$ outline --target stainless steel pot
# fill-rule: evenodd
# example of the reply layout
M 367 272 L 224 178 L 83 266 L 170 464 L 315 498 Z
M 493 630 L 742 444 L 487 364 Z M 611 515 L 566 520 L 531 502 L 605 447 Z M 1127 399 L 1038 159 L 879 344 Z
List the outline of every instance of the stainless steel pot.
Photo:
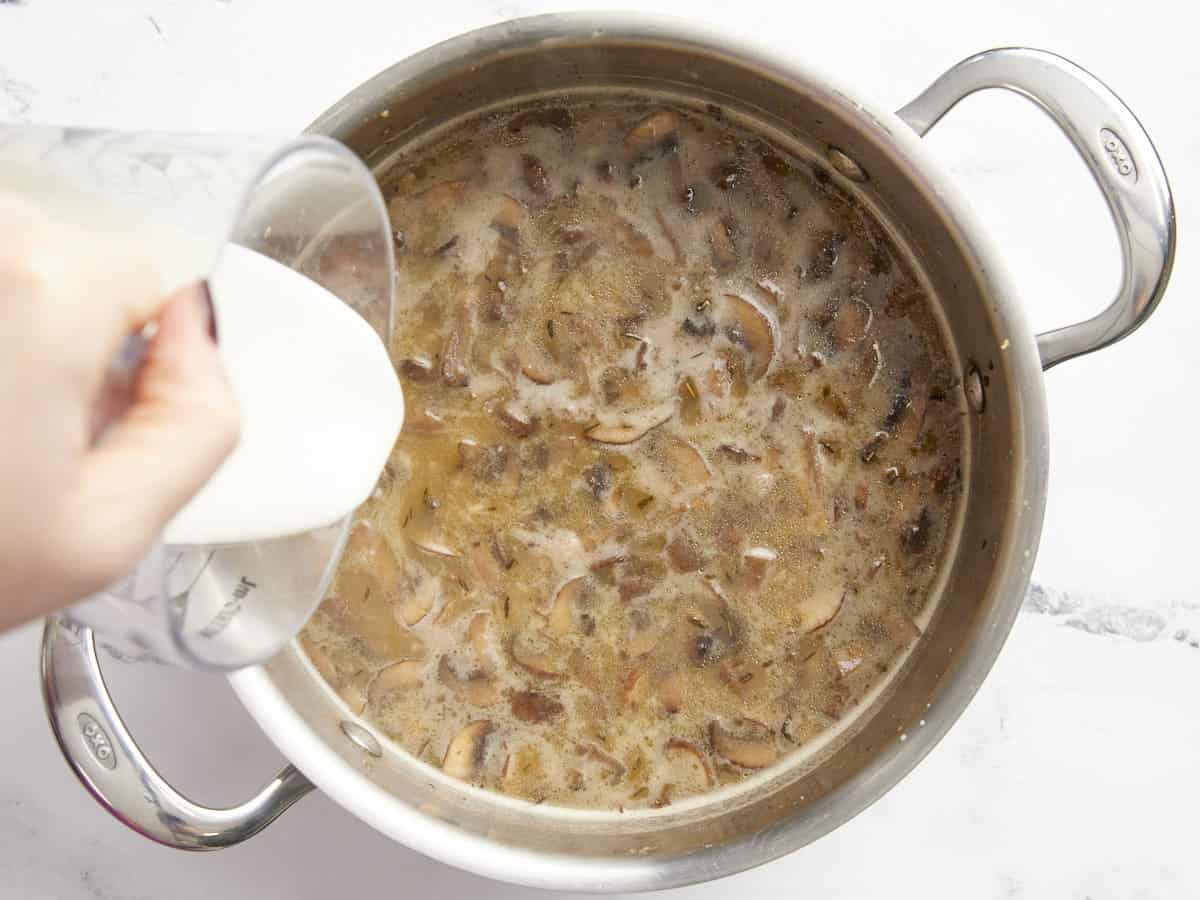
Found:
M 184 849 L 215 849 L 253 835 L 315 785 L 378 830 L 432 857 L 494 878 L 548 888 L 606 891 L 662 888 L 712 879 L 755 866 L 803 846 L 842 824 L 884 794 L 934 746 L 966 706 L 996 658 L 1026 590 L 1042 523 L 1048 460 L 1042 369 L 1122 339 L 1155 309 L 1170 273 L 1176 237 L 1168 183 L 1152 144 L 1131 112 L 1099 80 L 1058 56 L 1025 48 L 980 53 L 954 66 L 898 114 L 877 108 L 813 69 L 684 25 L 629 16 L 553 15 L 505 23 L 456 38 L 404 61 L 354 91 L 315 123 L 312 129 L 343 140 L 380 172 L 409 141 L 472 111 L 548 92 L 618 86 L 672 96 L 684 102 L 717 102 L 798 151 L 828 159 L 840 182 L 876 210 L 916 256 L 934 290 L 971 410 L 963 515 L 946 573 L 941 611 L 889 691 L 817 766 L 780 769 L 740 794 L 694 808 L 619 815 L 536 807 L 464 786 L 379 740 L 327 688 L 294 644 L 265 666 L 239 672 L 230 679 L 242 702 L 291 763 L 257 797 L 227 811 L 201 808 L 174 791 L 143 758 L 105 691 L 90 633 L 52 621 L 45 632 L 43 671 L 47 704 L 62 750 L 87 788 L 122 821 L 154 840 Z M 1107 198 L 1120 238 L 1125 274 L 1117 297 L 1093 319 L 1034 337 L 1025 321 L 1001 259 L 951 180 L 919 140 L 952 105 L 976 90 L 991 87 L 1015 90 L 1044 109 L 1072 141 Z

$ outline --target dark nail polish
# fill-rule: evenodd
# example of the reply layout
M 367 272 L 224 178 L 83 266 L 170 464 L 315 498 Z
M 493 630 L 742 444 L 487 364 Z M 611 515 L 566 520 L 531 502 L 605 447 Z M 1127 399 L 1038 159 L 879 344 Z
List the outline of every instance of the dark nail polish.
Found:
M 200 295 L 206 308 L 208 324 L 208 330 L 210 338 L 216 343 L 218 338 L 217 326 L 215 308 L 210 287 L 207 281 L 200 281 L 198 285 Z

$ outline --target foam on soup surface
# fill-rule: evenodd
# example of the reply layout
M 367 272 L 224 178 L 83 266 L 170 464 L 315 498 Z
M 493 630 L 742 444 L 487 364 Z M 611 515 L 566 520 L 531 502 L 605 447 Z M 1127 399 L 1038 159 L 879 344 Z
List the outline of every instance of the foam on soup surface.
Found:
M 727 122 L 718 110 L 697 111 L 600 97 L 590 102 L 518 108 L 472 120 L 404 154 L 385 180 L 399 252 L 398 314 L 392 351 L 407 394 L 408 419 L 375 496 L 361 508 L 333 588 L 302 638 L 310 658 L 351 709 L 417 757 L 460 779 L 535 802 L 604 809 L 657 807 L 743 779 L 820 740 L 890 674 L 921 634 L 961 487 L 960 391 L 922 286 L 880 225 L 822 170 Z

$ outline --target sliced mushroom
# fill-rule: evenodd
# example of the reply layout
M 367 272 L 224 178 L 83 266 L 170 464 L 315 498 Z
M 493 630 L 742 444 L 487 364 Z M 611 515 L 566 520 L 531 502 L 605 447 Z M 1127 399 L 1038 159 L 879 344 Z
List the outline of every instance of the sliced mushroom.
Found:
M 377 705 L 391 693 L 413 690 L 422 683 L 425 663 L 417 660 L 405 660 L 388 666 L 379 671 L 368 685 L 367 691 L 368 701 L 373 705 Z
M 728 160 L 714 165 L 710 176 L 715 186 L 722 190 L 733 191 L 740 187 L 748 172 L 744 164 L 739 160 Z
M 570 131 L 574 126 L 574 120 L 570 110 L 560 107 L 536 107 L 524 111 L 516 115 L 509 123 L 509 130 L 513 132 L 520 132 L 524 127 L 539 126 L 549 128 L 561 133 Z
M 728 228 L 721 221 L 713 221 L 708 228 L 707 238 L 709 243 L 714 266 L 720 271 L 724 271 L 733 267 L 737 261 L 737 252 Z
M 413 545 L 421 551 L 430 555 L 442 558 L 456 558 L 460 555 L 458 551 L 440 540 L 429 536 L 425 536 L 419 539 L 412 539 Z
M 804 693 L 804 704 L 835 721 L 846 712 L 853 695 L 846 677 L 839 669 L 835 655 L 829 648 L 823 646 L 820 652 L 815 654 L 801 665 L 801 678 L 805 682 Z
M 885 299 L 884 313 L 890 318 L 901 318 L 907 315 L 910 308 L 916 303 L 923 299 L 925 293 L 919 285 L 906 281 L 901 281 L 890 290 Z
M 672 249 L 673 258 L 676 265 L 683 265 L 685 260 L 685 256 L 673 230 L 666 219 L 661 210 L 656 209 L 655 213 L 657 222 Z
M 786 717 L 781 727 L 781 733 L 784 738 L 794 744 L 800 745 L 826 731 L 835 721 L 829 717 L 814 710 L 803 708 L 793 712 Z
M 698 571 L 706 565 L 707 559 L 697 539 L 689 533 L 680 531 L 667 545 L 666 550 L 669 562 L 675 571 L 683 573 Z
M 566 673 L 568 666 L 568 658 L 566 653 L 552 638 L 533 629 L 526 628 L 514 637 L 511 648 L 511 656 L 522 667 L 536 675 L 547 678 L 558 678 Z
M 456 234 L 427 251 L 427 255 L 433 258 L 441 257 L 447 254 L 458 245 L 459 239 L 459 235 Z
M 801 628 L 804 633 L 813 632 L 826 626 L 837 616 L 842 607 L 847 591 L 843 586 L 825 586 L 803 599 L 800 604 Z
M 434 625 L 444 626 L 454 622 L 474 608 L 475 600 L 474 596 L 467 591 L 464 585 L 456 581 L 443 581 L 443 592 L 446 598 L 441 608 L 434 617 L 432 621 Z
M 720 665 L 719 674 L 722 682 L 735 694 L 746 703 L 761 696 L 768 686 L 768 678 L 769 666 L 761 663 L 745 663 L 734 661 L 725 661 Z
M 618 593 L 622 602 L 628 602 L 648 594 L 655 588 L 661 579 L 652 575 L 643 574 L 621 579 L 618 585 Z
M 689 638 L 691 659 L 697 666 L 705 666 L 718 662 L 736 647 L 740 638 L 740 629 L 727 601 L 717 585 L 709 579 L 703 579 L 709 592 L 692 597 L 687 607 L 686 620 L 694 630 L 700 629 L 694 638 Z
M 625 703 L 632 707 L 637 707 L 644 703 L 649 693 L 649 687 L 651 680 L 647 675 L 644 668 L 639 667 L 630 671 L 627 675 L 622 686 Z
M 699 780 L 709 787 L 715 786 L 716 782 L 715 772 L 707 753 L 695 742 L 679 737 L 671 737 L 666 743 L 665 752 L 668 756 L 673 753 L 683 758 L 690 758 L 694 760 L 698 768 Z
M 593 498 L 598 501 L 603 500 L 612 485 L 612 469 L 603 461 L 591 466 L 584 471 L 584 480 Z
M 600 392 L 606 404 L 612 405 L 622 401 L 635 399 L 640 393 L 643 388 L 643 383 L 635 375 L 625 368 L 617 366 L 611 366 L 604 371 L 600 377 L 599 382 Z
M 486 707 L 495 704 L 499 698 L 499 693 L 494 683 L 489 678 L 475 677 L 467 681 L 464 686 L 462 695 L 468 704 L 480 707 Z
M 720 359 L 713 361 L 711 366 L 700 380 L 701 396 L 723 400 L 729 396 L 733 385 L 733 378 L 728 368 Z
M 611 573 L 614 567 L 626 561 L 629 557 L 624 553 L 617 553 L 604 556 L 592 563 L 589 567 L 590 571 L 599 574 L 609 574 L 609 584 L 612 584 Z
M 442 771 L 448 775 L 463 780 L 474 780 L 483 764 L 487 738 L 495 726 L 488 720 L 477 720 L 470 723 L 457 733 L 448 746 L 442 762 Z
M 818 497 L 824 496 L 827 490 L 826 479 L 826 468 L 822 458 L 821 448 L 815 432 L 805 428 L 802 433 L 801 448 L 801 459 L 813 492 Z
M 677 392 L 680 402 L 680 419 L 686 425 L 695 425 L 703 419 L 703 411 L 698 388 L 693 378 L 689 376 L 680 381 Z
M 627 151 L 636 155 L 640 155 L 661 145 L 670 137 L 678 133 L 678 117 L 670 110 L 662 110 L 650 114 L 635 124 L 625 136 L 624 145 Z
M 748 718 L 733 719 L 728 726 L 714 720 L 710 725 L 710 740 L 715 751 L 726 760 L 747 769 L 761 769 L 773 764 L 779 756 L 771 730 L 764 724 Z
M 686 334 L 692 337 L 706 339 L 713 337 L 716 331 L 715 323 L 706 315 L 699 313 L 685 317 L 681 325 L 681 330 Z
M 439 662 L 438 671 L 438 681 L 450 689 L 469 704 L 475 706 L 491 706 L 499 700 L 499 692 L 493 680 L 477 670 L 464 677 L 460 677 L 455 671 L 447 656 L 442 656 Z
M 564 709 L 563 704 L 554 698 L 542 693 L 534 691 L 517 691 L 512 693 L 510 700 L 511 711 L 515 718 L 526 723 L 544 723 L 558 716 Z
M 717 611 L 718 615 L 724 615 L 727 610 L 729 599 L 719 582 L 715 578 L 707 577 L 703 577 L 701 581 L 706 590 L 707 596 L 718 604 Z
M 534 345 L 526 345 L 520 349 L 519 354 L 520 371 L 528 379 L 539 385 L 549 385 L 562 378 L 562 372 L 556 363 Z
M 585 580 L 581 575 L 568 581 L 559 589 L 548 617 L 547 626 L 552 633 L 559 636 L 564 636 L 573 632 L 576 627 L 575 613 L 577 601 L 583 588 Z
M 927 508 L 923 508 L 914 520 L 905 524 L 901 533 L 900 541 L 902 549 L 910 554 L 918 555 L 926 551 L 929 546 L 933 523 Z
M 737 463 L 742 464 L 762 461 L 760 456 L 745 449 L 728 443 L 723 443 L 717 448 L 724 456 Z
M 872 341 L 865 349 L 860 359 L 857 370 L 860 381 L 866 388 L 872 387 L 878 379 L 883 365 L 882 355 L 878 341 Z
M 420 622 L 443 596 L 441 578 L 424 573 L 420 573 L 410 579 L 406 579 L 401 595 L 394 608 L 396 617 L 400 623 L 410 627 Z
M 894 432 L 897 439 L 911 445 L 916 443 L 924 424 L 930 391 L 930 383 L 932 376 L 932 363 L 928 356 L 922 355 L 917 357 L 904 379 L 904 389 L 897 397 L 893 408 L 885 422 L 885 427 Z
M 532 193 L 536 195 L 544 195 L 549 191 L 550 183 L 546 171 L 542 163 L 537 157 L 530 154 L 524 154 L 521 159 L 522 173 L 526 184 Z
M 415 356 L 402 359 L 398 366 L 399 371 L 402 376 L 412 381 L 426 381 L 432 376 L 434 368 L 433 362 L 425 356 Z
M 416 433 L 423 434 L 432 434 L 440 432 L 445 428 L 445 421 L 443 417 L 428 408 L 422 407 L 415 410 L 406 417 L 403 426 L 403 431 L 408 434 Z
M 537 430 L 538 424 L 537 419 L 533 417 L 514 403 L 510 402 L 502 406 L 497 412 L 497 417 L 501 425 L 518 437 L 522 438 L 530 436 Z
M 772 279 L 768 277 L 763 277 L 755 282 L 755 286 L 777 309 L 783 307 L 784 297 L 783 289 Z
M 869 501 L 869 488 L 867 482 L 860 482 L 855 487 L 853 496 L 853 500 L 855 509 L 861 511 L 866 509 Z
M 423 658 L 425 645 L 413 632 L 398 623 L 394 613 L 395 587 L 386 590 L 377 580 L 350 569 L 343 568 L 338 574 L 335 586 L 336 595 L 333 599 L 340 631 L 361 640 L 361 649 L 378 661 Z
M 769 313 L 754 301 L 735 294 L 726 294 L 724 297 L 727 309 L 736 326 L 738 334 L 750 353 L 752 361 L 749 373 L 751 380 L 758 380 L 765 375 L 774 359 L 779 342 L 778 335 L 778 327 Z
M 354 525 L 348 538 L 343 557 L 345 566 L 371 575 L 376 580 L 384 584 L 394 583 L 398 577 L 398 569 L 395 557 L 389 544 L 380 532 L 368 521 L 360 521 Z
M 443 382 L 448 386 L 462 387 L 469 383 L 469 375 L 465 363 L 468 354 L 464 332 L 464 328 L 461 323 L 451 329 L 443 345 L 441 360 L 441 374 Z
M 494 663 L 492 656 L 492 647 L 487 628 L 491 618 L 490 612 L 485 611 L 474 614 L 467 628 L 467 638 L 477 662 L 483 670 L 490 670 Z
M 453 212 L 461 203 L 467 184 L 466 179 L 440 182 L 432 186 L 421 195 L 421 208 L 431 214 L 445 216 Z
M 591 440 L 601 443 L 620 445 L 630 444 L 639 439 L 652 430 L 664 424 L 671 419 L 673 414 L 653 418 L 647 417 L 636 423 L 619 422 L 615 423 L 599 423 L 589 427 L 584 434 Z
M 618 217 L 615 223 L 617 236 L 633 254 L 640 257 L 649 258 L 655 255 L 653 241 L 632 223 L 627 220 Z
M 503 571 L 487 543 L 481 541 L 472 545 L 468 553 L 474 578 L 482 585 L 493 586 L 498 584 L 503 576 Z
M 569 245 L 574 245 L 579 244 L 592 237 L 591 231 L 576 227 L 561 228 L 556 232 L 556 236 L 561 243 Z
M 888 439 L 888 433 L 885 431 L 878 431 L 861 449 L 859 453 L 859 458 L 865 463 L 869 463 L 874 460 L 885 443 Z
M 800 276 L 806 280 L 820 281 L 829 278 L 832 274 L 838 261 L 840 249 L 847 239 L 846 233 L 826 230 L 815 235 L 815 246 L 812 258 L 808 266 L 801 268 Z
M 649 338 L 631 331 L 623 333 L 623 337 L 637 342 L 637 347 L 635 353 L 635 361 L 633 367 L 634 372 L 644 371 L 647 367 L 646 359 L 648 352 L 653 348 L 653 341 Z
M 842 302 L 837 311 L 832 326 L 832 339 L 834 347 L 840 351 L 859 343 L 865 338 L 870 328 L 873 317 L 872 309 L 862 300 L 857 298 L 851 298 Z
M 627 653 L 633 658 L 641 657 L 651 652 L 659 645 L 659 633 L 653 628 L 644 628 L 633 631 L 625 647 Z
M 584 756 L 600 764 L 608 776 L 611 782 L 616 783 L 623 777 L 626 771 L 626 766 L 619 760 L 604 750 L 592 743 L 579 743 L 577 747 L 577 752 L 580 756 Z
M 672 714 L 680 711 L 684 704 L 684 678 L 681 672 L 676 671 L 664 677 L 659 683 L 657 691 L 659 700 L 665 711 Z
M 487 448 L 472 438 L 464 438 L 458 442 L 457 448 L 459 461 L 458 468 L 470 470 L 476 477 L 495 478 L 508 462 L 507 458 L 499 459 L 499 456 L 507 456 L 508 450 L 503 444 L 498 447 Z
M 884 616 L 890 634 L 894 640 L 905 646 L 922 636 L 922 630 L 904 610 L 893 608 L 889 608 Z
M 529 215 L 524 205 L 509 195 L 503 194 L 497 211 L 493 217 L 492 224 L 504 239 L 512 243 L 516 243 L 519 237 L 519 231 L 528 221 Z
M 802 358 L 801 360 L 785 363 L 777 367 L 768 379 L 768 384 L 779 391 L 785 397 L 798 399 L 804 395 L 806 379 L 812 370 L 808 360 Z
M 763 546 L 755 546 L 745 551 L 743 555 L 743 583 L 746 588 L 756 590 L 761 587 L 777 559 L 777 554 L 771 548 Z
M 710 481 L 711 473 L 707 463 L 698 449 L 689 442 L 677 439 L 670 439 L 663 443 L 661 454 L 662 460 L 670 476 L 684 488 L 702 487 Z

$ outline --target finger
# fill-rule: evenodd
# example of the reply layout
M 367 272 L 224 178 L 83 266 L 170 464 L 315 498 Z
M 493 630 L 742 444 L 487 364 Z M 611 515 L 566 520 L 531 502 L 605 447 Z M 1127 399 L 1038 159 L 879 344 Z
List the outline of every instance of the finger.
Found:
M 9 295 L 25 297 L 27 302 L 9 305 L 27 316 L 22 329 L 29 337 L 30 351 L 50 354 L 64 362 L 72 376 L 70 382 L 91 393 L 123 340 L 137 332 L 158 315 L 166 299 L 161 292 L 159 270 L 144 248 L 119 231 L 61 221 L 21 196 L 0 192 L 0 227 L 7 237 L 0 249 L 0 272 Z
M 97 580 L 128 570 L 175 513 L 205 484 L 236 444 L 239 430 L 237 406 L 211 336 L 211 308 L 206 288 L 195 285 L 176 294 L 164 306 L 144 362 L 135 380 L 132 405 L 106 432 L 101 442 L 86 454 L 75 509 L 76 521 L 84 524 L 79 543 L 85 554 L 97 547 L 96 558 L 84 566 Z

